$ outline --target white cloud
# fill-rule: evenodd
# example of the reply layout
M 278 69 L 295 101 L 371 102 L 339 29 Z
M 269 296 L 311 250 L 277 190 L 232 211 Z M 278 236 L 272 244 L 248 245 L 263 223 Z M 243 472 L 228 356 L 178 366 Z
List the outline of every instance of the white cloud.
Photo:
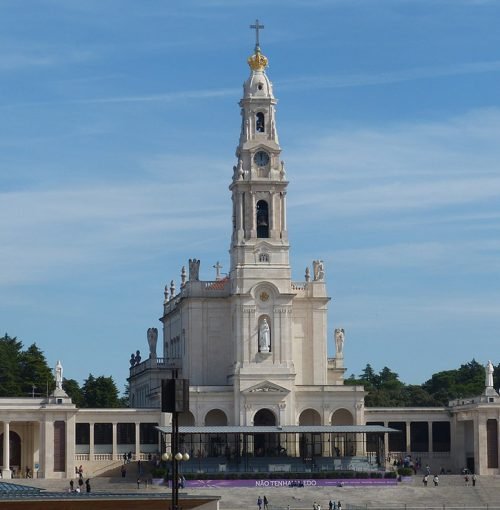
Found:
M 435 67 L 419 67 L 407 69 L 391 71 L 373 74 L 360 73 L 341 76 L 337 75 L 333 76 L 324 75 L 318 76 L 306 75 L 277 81 L 277 86 L 281 89 L 288 88 L 292 89 L 299 88 L 306 86 L 310 88 L 338 88 L 379 85 L 441 77 L 487 73 L 500 71 L 500 60 L 482 61 Z
M 97 263 L 105 265 L 118 256 L 123 260 L 130 256 L 138 257 L 137 252 L 165 243 L 166 238 L 172 235 L 180 246 L 197 232 L 202 233 L 204 229 L 226 226 L 227 211 L 216 203 L 203 198 L 212 188 L 206 183 L 192 183 L 186 176 L 180 181 L 169 183 L 157 180 L 153 182 L 133 182 L 126 185 L 94 184 L 77 190 L 68 188 L 4 193 L 0 194 L 0 230 L 3 234 L 0 256 L 0 266 L 9 269 L 0 275 L 0 284 L 7 285 L 32 281 L 49 280 L 58 274 L 65 275 L 79 267 L 83 268 Z
M 304 140 L 297 140 L 290 145 L 295 148 L 288 156 L 291 180 L 301 190 L 291 207 L 313 204 L 324 211 L 344 215 L 362 215 L 373 212 L 419 211 L 468 204 L 491 204 L 497 214 L 500 201 L 500 176 L 498 171 L 500 158 L 500 109 L 488 109 L 470 112 L 462 116 L 436 122 L 403 123 L 360 130 L 345 128 Z M 309 167 L 314 171 L 304 172 Z

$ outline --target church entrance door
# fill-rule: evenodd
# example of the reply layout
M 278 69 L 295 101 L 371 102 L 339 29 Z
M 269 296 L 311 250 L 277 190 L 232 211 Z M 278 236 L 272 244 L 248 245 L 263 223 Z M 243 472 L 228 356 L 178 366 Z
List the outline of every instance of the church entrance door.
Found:
M 262 457 L 265 456 L 273 456 L 278 454 L 279 440 L 277 433 L 258 433 L 254 435 L 254 455 Z M 254 426 L 276 426 L 276 417 L 269 409 L 261 409 L 256 414 L 254 418 Z

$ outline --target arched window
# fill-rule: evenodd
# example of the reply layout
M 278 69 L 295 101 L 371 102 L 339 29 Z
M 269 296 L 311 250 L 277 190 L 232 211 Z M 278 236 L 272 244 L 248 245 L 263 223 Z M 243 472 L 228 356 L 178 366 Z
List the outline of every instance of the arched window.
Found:
M 263 133 L 265 132 L 265 118 L 264 113 L 260 112 L 259 111 L 256 115 L 256 132 Z
M 257 230 L 257 238 L 269 238 L 269 228 L 268 209 L 268 205 L 266 201 L 262 200 L 257 202 L 256 218 Z

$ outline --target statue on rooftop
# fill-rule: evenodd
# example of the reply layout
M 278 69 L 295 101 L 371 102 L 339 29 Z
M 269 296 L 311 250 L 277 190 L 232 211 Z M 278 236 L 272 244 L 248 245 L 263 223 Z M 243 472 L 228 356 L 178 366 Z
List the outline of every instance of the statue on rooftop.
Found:
M 339 328 L 334 331 L 335 337 L 336 353 L 336 357 L 343 357 L 343 352 L 345 337 L 345 333 L 343 328 Z
M 56 389 L 62 390 L 63 376 L 63 368 L 60 360 L 58 360 L 55 369 L 55 375 Z
M 189 259 L 189 281 L 198 281 L 199 279 L 199 272 L 200 260 L 198 259 Z
M 323 281 L 325 275 L 323 261 L 321 260 L 317 260 L 313 261 L 313 280 L 316 281 Z
M 147 331 L 147 338 L 150 351 L 150 358 L 156 359 L 157 355 L 156 350 L 158 335 L 158 329 L 156 328 L 149 328 Z
M 485 385 L 487 388 L 491 387 L 492 389 L 493 385 L 493 378 L 494 368 L 492 363 L 490 359 L 486 366 L 486 378 Z
M 137 350 L 134 359 L 135 365 L 139 365 L 141 362 L 141 357 L 140 352 L 141 351 Z

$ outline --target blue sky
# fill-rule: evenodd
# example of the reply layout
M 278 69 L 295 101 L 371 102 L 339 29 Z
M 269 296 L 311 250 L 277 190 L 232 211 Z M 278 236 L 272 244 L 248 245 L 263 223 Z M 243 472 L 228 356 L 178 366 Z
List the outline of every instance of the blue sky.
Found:
M 0 0 L 0 334 L 16 335 L 26 346 L 36 341 L 53 366 L 60 357 L 67 377 L 81 381 L 89 375 L 112 375 L 121 389 L 124 385 L 131 351 L 147 351 L 146 328 L 159 325 L 164 285 L 174 279 L 178 285 L 181 266 L 194 257 L 201 259 L 200 278 L 212 280 L 217 259 L 227 268 L 230 236 L 230 182 L 239 133 L 241 85 L 249 74 L 246 59 L 253 49 L 254 33 L 247 27 L 258 17 L 265 26 L 260 43 L 270 62 L 268 72 L 279 100 L 277 125 L 289 179 L 289 223 L 293 279 L 303 280 L 305 267 L 318 257 L 324 260 L 330 297 L 329 344 L 335 327 L 346 328 L 345 361 L 349 373 L 359 373 L 369 361 L 377 371 L 387 364 L 407 383 L 422 383 L 435 371 L 455 368 L 473 358 L 499 363 L 500 309 L 500 1 L 490 0 L 221 0 L 217 1 L 39 0 Z

